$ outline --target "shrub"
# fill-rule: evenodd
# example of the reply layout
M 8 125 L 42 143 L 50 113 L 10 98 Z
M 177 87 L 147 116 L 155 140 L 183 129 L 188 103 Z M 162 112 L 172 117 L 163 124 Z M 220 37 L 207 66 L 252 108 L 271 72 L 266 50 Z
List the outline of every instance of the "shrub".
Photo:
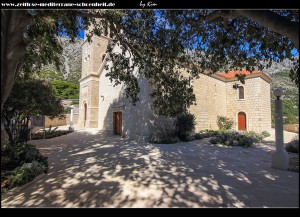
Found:
M 53 131 L 46 131 L 45 134 L 45 138 L 48 139 L 57 137 L 71 133 L 71 131 L 65 130 L 61 130 L 57 131 L 51 130 Z M 44 139 L 44 132 L 39 132 L 32 134 L 31 137 L 32 140 Z
M 179 115 L 175 121 L 175 134 L 179 139 L 184 141 L 188 140 L 188 137 L 192 135 L 195 129 L 195 124 L 196 124 L 194 115 L 189 113 Z
M 292 142 L 287 143 L 285 147 L 287 152 L 298 153 L 299 153 L 299 139 L 295 139 L 291 141 Z
M 48 166 L 47 157 L 42 156 L 38 149 L 34 145 L 28 144 L 19 144 L 17 145 L 5 145 L 2 150 L 1 157 L 1 184 L 3 180 L 4 185 L 1 188 L 1 193 L 5 193 L 9 189 L 14 187 L 19 186 L 31 181 L 37 176 L 42 173 L 48 173 Z
M 217 135 L 221 134 L 220 133 L 219 131 L 211 130 L 210 130 L 206 129 L 208 130 L 203 130 L 196 134 L 198 134 L 200 135 L 197 135 L 198 138 L 199 136 L 202 140 L 202 138 L 207 138 Z M 195 133 L 195 137 L 196 135 Z
M 43 156 L 35 146 L 30 144 L 21 144 L 17 145 L 6 145 L 3 149 L 1 155 L 1 169 L 5 171 L 10 171 L 14 169 L 19 166 L 23 165 L 25 163 L 30 163 L 34 161 L 36 161 L 44 165 L 46 169 L 44 172 L 47 172 L 48 168 L 48 166 L 47 157 Z
M 173 133 L 157 133 L 151 137 L 150 142 L 150 143 L 161 144 L 169 144 L 176 143 L 180 142 L 179 138 Z
M 234 122 L 233 120 L 227 117 L 223 116 L 217 116 L 217 124 L 220 130 L 227 130 L 231 129 L 232 126 Z
M 217 144 L 222 143 L 222 139 L 220 137 L 216 136 L 213 137 L 208 141 L 212 144 Z
M 254 131 L 248 131 L 250 132 L 246 132 L 243 134 L 247 137 L 249 137 L 253 139 L 255 143 L 261 142 L 263 138 L 262 134 L 255 133 Z
M 263 138 L 263 139 L 269 137 L 270 135 L 271 134 L 267 131 L 263 131 L 261 134 Z
M 41 163 L 36 161 L 32 161 L 31 163 L 25 163 L 21 166 L 16 168 L 11 174 L 11 175 L 8 180 L 7 183 L 8 188 L 12 188 L 14 187 L 23 185 L 31 181 L 37 176 L 49 169 L 46 166 Z
M 196 140 L 199 140 L 205 138 L 203 134 L 200 133 L 196 133 L 194 136 Z
M 261 141 L 262 137 L 261 135 L 254 132 L 247 132 L 243 133 L 235 131 L 222 131 L 210 138 L 210 143 L 213 144 L 222 144 L 228 146 L 236 146 L 249 147 L 253 145 L 253 144 Z
M 65 107 L 64 110 L 64 114 L 70 114 L 71 110 L 71 107 Z

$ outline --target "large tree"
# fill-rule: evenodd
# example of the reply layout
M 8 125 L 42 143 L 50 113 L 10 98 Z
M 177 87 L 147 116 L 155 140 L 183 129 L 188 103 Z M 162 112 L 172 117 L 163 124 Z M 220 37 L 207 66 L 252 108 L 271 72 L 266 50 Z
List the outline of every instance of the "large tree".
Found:
M 27 126 L 29 122 L 33 116 L 48 116 L 51 118 L 63 116 L 63 111 L 64 109 L 59 100 L 56 96 L 50 84 L 46 84 L 46 82 L 41 80 L 32 80 L 22 81 L 18 80 L 15 84 L 12 90 L 10 95 L 4 105 L 1 112 L 1 120 L 8 135 L 10 144 L 18 143 L 18 137 L 22 125 Z
M 189 80 L 203 73 L 214 73 L 218 71 L 226 71 L 234 69 L 246 68 L 247 70 L 262 69 L 267 60 L 269 66 L 274 61 L 280 61 L 286 58 L 291 59 L 294 63 L 294 68 L 290 71 L 290 76 L 298 85 L 299 59 L 292 54 L 299 52 L 299 10 L 153 10 L 83 10 L 61 11 L 32 10 L 28 11 L 2 10 L 1 19 L 1 106 L 5 102 L 16 77 L 21 71 L 28 71 L 50 61 L 57 61 L 55 53 L 62 52 L 56 38 L 62 31 L 68 32 L 72 40 L 77 35 L 79 28 L 86 28 L 93 23 L 93 29 L 88 36 L 106 34 L 110 29 L 113 39 L 108 49 L 109 59 L 113 64 L 109 71 L 108 76 L 117 83 L 124 82 L 126 86 L 126 94 L 132 98 L 133 104 L 138 100 L 137 95 L 139 91 L 137 79 L 133 72 L 137 68 L 140 76 L 148 78 L 151 86 L 154 107 L 159 114 L 174 116 L 184 112 L 184 110 L 196 100 Z M 117 44 L 121 45 L 123 53 L 115 53 L 113 47 Z M 180 72 L 184 68 L 190 75 L 183 77 Z

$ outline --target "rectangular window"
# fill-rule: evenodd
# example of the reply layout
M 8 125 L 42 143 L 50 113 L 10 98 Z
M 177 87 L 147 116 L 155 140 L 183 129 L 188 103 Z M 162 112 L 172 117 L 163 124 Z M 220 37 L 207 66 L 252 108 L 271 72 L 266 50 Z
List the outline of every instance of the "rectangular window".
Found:
M 238 88 L 239 94 L 238 92 L 239 99 L 244 99 L 244 87 L 243 86 L 239 86 Z

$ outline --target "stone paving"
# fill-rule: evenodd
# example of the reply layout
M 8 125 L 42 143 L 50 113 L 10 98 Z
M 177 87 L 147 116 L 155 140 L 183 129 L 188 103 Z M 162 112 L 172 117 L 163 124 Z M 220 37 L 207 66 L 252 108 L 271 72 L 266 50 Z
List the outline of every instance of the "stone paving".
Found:
M 85 129 L 64 136 L 46 140 L 36 140 L 29 142 L 36 145 L 49 159 L 50 168 L 49 173 L 20 191 L 15 193 L 1 201 L 1 207 L 299 207 L 299 173 L 279 170 L 271 168 L 271 152 L 274 148 L 274 143 L 271 138 L 251 148 L 234 147 L 221 147 L 209 145 L 208 139 L 176 144 L 156 144 L 142 143 L 128 140 L 115 136 L 108 136 L 100 134 L 96 129 Z

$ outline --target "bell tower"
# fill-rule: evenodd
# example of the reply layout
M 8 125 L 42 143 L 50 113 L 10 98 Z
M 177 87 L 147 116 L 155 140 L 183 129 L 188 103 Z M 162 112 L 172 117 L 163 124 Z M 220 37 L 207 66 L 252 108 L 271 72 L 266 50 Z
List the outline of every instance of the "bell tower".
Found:
M 99 78 L 100 68 L 106 55 L 106 51 L 110 38 L 105 36 L 99 36 L 93 35 L 90 43 L 87 39 L 85 31 L 84 41 L 82 45 L 82 70 L 80 82 L 79 111 L 79 127 L 98 128 L 99 98 Z M 88 29 L 91 30 L 92 26 Z

